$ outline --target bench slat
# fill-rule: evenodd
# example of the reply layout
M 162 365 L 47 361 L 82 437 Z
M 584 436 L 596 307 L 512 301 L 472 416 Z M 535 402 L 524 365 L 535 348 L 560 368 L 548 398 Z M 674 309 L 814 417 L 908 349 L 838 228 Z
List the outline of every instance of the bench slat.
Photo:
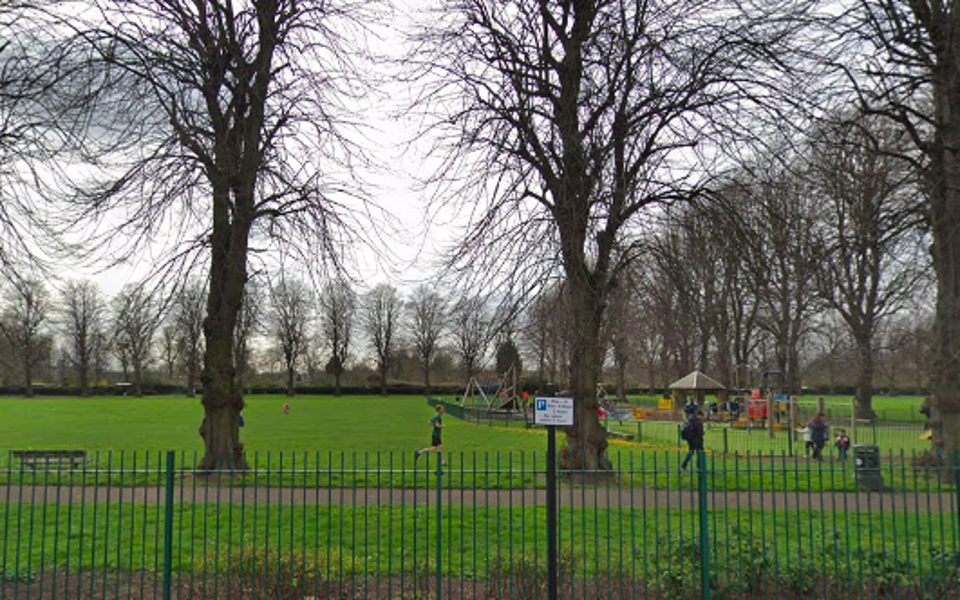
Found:
M 68 465 L 74 467 L 81 465 L 86 462 L 86 450 L 22 450 L 12 452 L 13 456 L 19 459 L 22 465 L 32 468 L 42 465 L 47 467 L 54 466 Z

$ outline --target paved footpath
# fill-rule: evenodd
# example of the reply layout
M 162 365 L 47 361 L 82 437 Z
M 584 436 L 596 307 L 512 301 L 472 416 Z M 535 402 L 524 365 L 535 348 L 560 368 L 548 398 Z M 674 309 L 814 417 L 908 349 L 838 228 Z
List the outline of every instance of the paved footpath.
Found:
M 708 491 L 708 505 L 711 510 L 740 509 L 857 511 L 892 513 L 939 512 L 959 512 L 957 492 L 945 492 L 904 490 L 879 492 Z M 265 504 L 339 506 L 372 506 L 433 505 L 437 503 L 437 490 L 402 488 L 304 488 L 204 486 L 178 485 L 172 490 L 175 503 L 232 503 L 250 506 Z M 161 504 L 166 500 L 163 487 L 73 486 L 0 486 L 0 502 L 18 504 L 96 504 L 134 503 Z M 697 491 L 618 487 L 614 488 L 566 488 L 559 490 L 560 507 L 645 510 L 695 508 L 699 500 Z M 542 489 L 508 490 L 454 489 L 443 489 L 441 501 L 445 506 L 517 508 L 546 505 L 546 492 Z

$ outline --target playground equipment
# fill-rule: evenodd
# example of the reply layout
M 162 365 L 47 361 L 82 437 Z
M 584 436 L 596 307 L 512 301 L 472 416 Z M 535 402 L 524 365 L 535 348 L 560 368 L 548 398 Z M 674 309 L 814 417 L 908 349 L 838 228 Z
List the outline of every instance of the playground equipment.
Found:
M 506 372 L 500 375 L 488 374 L 482 379 L 471 377 L 467 385 L 461 400 L 461 405 L 465 407 L 475 407 L 487 410 L 510 411 L 523 411 L 526 407 L 519 383 L 519 374 L 514 364 Z
M 772 395 L 781 394 L 784 392 L 785 382 L 785 377 L 782 371 L 773 369 L 764 372 L 762 376 L 761 385 L 761 397 L 768 397 Z
M 495 377 L 487 376 L 482 379 L 475 377 L 470 377 L 460 401 L 461 405 L 465 407 L 479 407 L 488 408 L 492 405 L 494 396 L 499 387 L 499 382 Z
M 770 437 L 775 436 L 775 430 L 788 431 L 788 436 L 792 436 L 791 425 L 795 420 L 792 415 L 793 405 L 791 399 L 785 390 L 785 378 L 782 371 L 772 369 L 765 371 L 762 375 L 760 387 L 751 389 L 749 397 L 745 397 L 746 411 L 733 423 L 734 427 L 743 429 L 758 428 L 766 429 Z

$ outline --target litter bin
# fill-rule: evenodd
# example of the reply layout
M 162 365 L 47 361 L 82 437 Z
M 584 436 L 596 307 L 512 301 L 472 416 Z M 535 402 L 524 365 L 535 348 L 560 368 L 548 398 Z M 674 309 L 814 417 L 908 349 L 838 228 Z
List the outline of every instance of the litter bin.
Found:
M 879 447 L 875 445 L 862 445 L 853 445 L 853 452 L 855 472 L 855 481 L 858 487 L 862 487 L 872 491 L 882 491 L 884 487 L 880 465 L 880 458 Z

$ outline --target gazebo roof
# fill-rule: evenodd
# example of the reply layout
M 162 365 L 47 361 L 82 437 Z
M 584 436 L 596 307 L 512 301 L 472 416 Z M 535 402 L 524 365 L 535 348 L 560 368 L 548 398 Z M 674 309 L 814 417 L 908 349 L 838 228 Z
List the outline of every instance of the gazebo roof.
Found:
M 669 386 L 670 389 L 681 390 L 725 390 L 725 386 L 707 375 L 699 371 L 694 371 Z

